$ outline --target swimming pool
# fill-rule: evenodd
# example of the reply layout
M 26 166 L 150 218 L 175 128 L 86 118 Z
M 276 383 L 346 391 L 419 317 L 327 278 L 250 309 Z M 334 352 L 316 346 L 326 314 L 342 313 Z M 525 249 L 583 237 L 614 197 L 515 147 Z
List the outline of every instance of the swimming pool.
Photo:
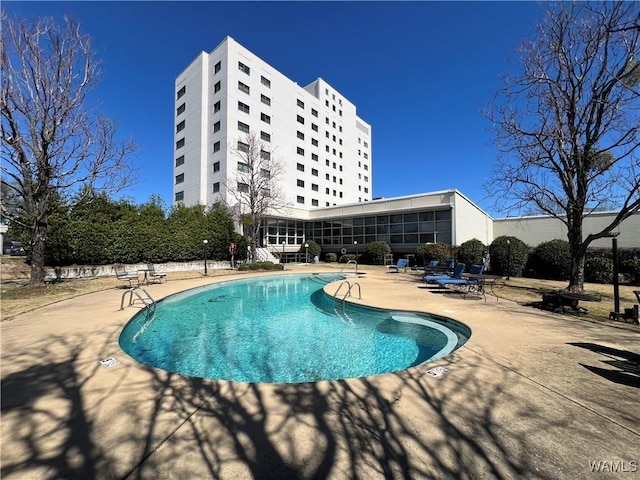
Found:
M 274 383 L 293 383 L 362 377 L 398 371 L 446 356 L 466 342 L 471 331 L 462 324 L 440 317 L 408 312 L 388 311 L 340 302 L 325 294 L 323 288 L 327 283 L 342 278 L 335 274 L 295 275 L 282 275 L 228 281 L 182 292 L 159 301 L 152 315 L 144 308 L 128 322 L 120 336 L 120 346 L 131 357 L 144 364 L 189 376 L 247 382 Z

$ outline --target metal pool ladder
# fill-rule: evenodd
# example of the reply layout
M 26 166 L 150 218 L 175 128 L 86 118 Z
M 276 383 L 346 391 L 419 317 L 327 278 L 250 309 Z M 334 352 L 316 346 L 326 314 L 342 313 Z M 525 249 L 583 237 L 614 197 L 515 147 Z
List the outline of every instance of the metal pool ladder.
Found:
M 124 310 L 124 303 L 126 295 L 129 294 L 129 301 L 128 306 L 131 306 L 138 300 L 148 307 L 147 314 L 153 314 L 156 306 L 156 302 L 144 288 L 140 286 L 136 286 L 126 289 L 121 298 L 121 303 L 120 310 Z M 138 290 L 141 290 L 144 294 L 142 296 Z M 134 294 L 138 298 L 134 300 Z
M 334 302 L 334 310 L 335 314 L 339 317 L 344 317 L 349 323 L 353 324 L 353 320 L 349 316 L 346 311 L 345 307 L 346 303 L 345 299 L 351 296 L 352 289 L 356 286 L 358 287 L 358 299 L 361 299 L 361 288 L 359 283 L 355 282 L 352 284 L 348 281 L 345 280 L 341 282 L 333 296 Z M 342 298 L 338 298 L 338 294 L 341 290 L 344 285 L 347 285 L 347 288 Z M 339 312 L 336 304 L 337 300 L 341 300 L 342 304 L 342 312 Z

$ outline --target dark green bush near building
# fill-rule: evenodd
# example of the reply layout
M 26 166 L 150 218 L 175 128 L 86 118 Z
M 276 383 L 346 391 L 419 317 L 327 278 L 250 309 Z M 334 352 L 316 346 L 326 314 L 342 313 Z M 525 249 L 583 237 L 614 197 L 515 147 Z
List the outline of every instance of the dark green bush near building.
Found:
M 585 264 L 585 273 L 584 277 L 586 282 L 603 284 L 612 283 L 613 279 L 613 263 L 612 259 L 604 257 L 591 257 L 586 259 Z
M 332 263 L 337 261 L 337 254 L 332 252 L 330 252 L 325 255 L 325 261 L 329 263 Z
M 640 285 L 640 258 L 629 258 L 621 263 L 620 271 L 628 275 L 630 280 L 633 285 Z
M 238 268 L 239 271 L 245 271 L 264 270 L 268 271 L 277 270 L 284 270 L 284 266 L 281 264 L 275 264 L 269 261 L 264 261 L 266 262 L 261 262 L 247 263 L 240 265 Z
M 321 248 L 319 244 L 313 240 L 309 240 L 305 242 L 308 246 L 309 262 L 313 261 L 314 257 L 316 256 L 320 257 L 321 252 Z M 299 253 L 306 254 L 307 250 L 304 243 L 300 246 Z
M 340 263 L 347 263 L 352 260 L 354 260 L 356 259 L 356 255 L 354 254 L 343 254 L 345 255 L 341 255 L 338 261 Z
M 470 270 L 473 265 L 484 264 L 484 256 L 486 249 L 485 245 L 479 240 L 475 238 L 462 243 L 459 247 L 456 254 L 457 261 L 465 263 L 467 270 Z
M 568 280 L 570 272 L 570 249 L 568 241 L 557 239 L 544 242 L 538 245 L 530 252 L 526 268 L 528 274 L 535 277 L 553 280 Z
M 453 258 L 453 250 L 450 244 L 438 243 L 431 243 L 430 244 L 420 245 L 415 252 L 417 265 L 424 265 L 433 260 L 437 260 L 441 263 L 444 263 L 447 258 Z
M 372 265 L 384 265 L 385 257 L 386 255 L 391 253 L 391 248 L 386 242 L 382 241 L 375 241 L 367 243 L 365 248 L 365 252 L 363 256 L 363 262 Z
M 489 247 L 490 263 L 490 272 L 499 275 L 508 275 L 508 267 L 510 264 L 510 276 L 522 276 L 527 260 L 529 252 L 529 247 L 523 242 L 516 237 L 508 236 L 500 236 L 495 239 Z M 507 241 L 508 239 L 510 242 L 510 249 Z M 509 250 L 511 254 L 509 262 Z

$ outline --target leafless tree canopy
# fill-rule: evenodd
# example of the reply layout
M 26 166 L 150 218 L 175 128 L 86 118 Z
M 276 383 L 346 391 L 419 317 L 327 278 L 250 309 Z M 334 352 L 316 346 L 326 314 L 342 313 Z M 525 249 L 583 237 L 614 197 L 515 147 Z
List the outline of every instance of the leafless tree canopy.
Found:
M 227 185 L 229 192 L 236 202 L 241 216 L 246 219 L 250 229 L 251 257 L 255 259 L 259 230 L 265 218 L 270 214 L 281 212 L 287 208 L 288 204 L 285 192 L 281 188 L 279 180 L 284 172 L 284 164 L 279 160 L 275 158 L 269 143 L 264 142 L 254 133 L 249 133 L 230 146 L 230 152 L 238 161 L 238 169 L 235 178 L 230 185 Z
M 130 155 L 135 149 L 133 142 L 119 143 L 116 138 L 116 125 L 112 120 L 98 113 L 88 105 L 87 98 L 97 87 L 101 74 L 99 65 L 94 59 L 89 37 L 81 34 L 78 24 L 69 18 L 65 19 L 64 27 L 60 28 L 52 19 L 42 19 L 31 23 L 2 15 L 1 64 L 1 98 L 2 184 L 22 199 L 18 215 L 14 215 L 15 209 L 3 204 L 3 213 L 31 230 L 32 275 L 31 284 L 41 284 L 44 280 L 44 248 L 48 216 L 56 201 L 71 199 L 82 200 L 79 191 L 113 193 L 130 185 L 134 180 Z
M 640 4 L 634 2 L 574 3 L 547 4 L 547 12 L 539 26 L 536 39 L 523 44 L 519 50 L 522 63 L 520 73 L 503 77 L 504 87 L 496 96 L 487 117 L 491 120 L 501 154 L 492 179 L 487 185 L 489 193 L 495 196 L 497 209 L 503 211 L 530 210 L 532 205 L 539 211 L 555 216 L 566 224 L 575 264 L 570 285 L 571 289 L 581 289 L 585 249 L 592 241 L 603 236 L 640 208 L 640 163 L 639 144 L 640 122 L 640 52 L 638 20 L 640 16 Z M 613 206 L 619 212 L 614 221 L 604 229 L 583 239 L 582 222 L 584 216 L 604 205 Z

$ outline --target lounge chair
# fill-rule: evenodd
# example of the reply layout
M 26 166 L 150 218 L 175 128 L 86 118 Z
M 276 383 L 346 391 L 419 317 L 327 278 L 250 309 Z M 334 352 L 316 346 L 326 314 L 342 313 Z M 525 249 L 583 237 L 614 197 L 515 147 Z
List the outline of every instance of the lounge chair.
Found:
M 147 264 L 148 271 L 149 281 L 156 283 L 154 282 L 162 283 L 163 279 L 166 283 L 166 280 L 167 274 L 163 272 L 156 270 L 155 265 L 151 264 Z
M 456 266 L 452 275 L 428 275 L 423 277 L 426 283 L 436 283 L 440 280 L 455 279 L 461 279 L 461 276 L 464 271 L 466 266 L 465 263 L 458 263 Z
M 406 271 L 406 267 L 408 266 L 408 260 L 406 259 L 399 259 L 396 265 L 390 265 L 388 266 L 389 270 L 389 272 L 391 272 L 395 270 L 396 273 L 398 273 L 400 268 L 401 268 Z
M 123 265 L 115 265 L 114 267 L 116 274 L 117 279 L 123 281 L 128 282 L 130 289 L 132 286 L 132 280 L 136 280 L 136 281 L 139 286 L 139 280 L 137 272 L 135 273 L 127 272 Z
M 425 266 L 417 266 L 412 267 L 412 270 L 421 270 L 425 272 L 427 274 L 435 272 L 439 262 L 438 260 L 432 260 Z
M 447 279 L 443 278 L 436 281 L 439 285 L 445 286 L 449 285 L 458 286 L 466 286 L 468 289 L 477 284 L 477 279 L 471 278 L 451 278 Z M 474 265 L 472 268 L 470 273 L 476 275 L 481 275 L 484 270 L 484 265 Z

